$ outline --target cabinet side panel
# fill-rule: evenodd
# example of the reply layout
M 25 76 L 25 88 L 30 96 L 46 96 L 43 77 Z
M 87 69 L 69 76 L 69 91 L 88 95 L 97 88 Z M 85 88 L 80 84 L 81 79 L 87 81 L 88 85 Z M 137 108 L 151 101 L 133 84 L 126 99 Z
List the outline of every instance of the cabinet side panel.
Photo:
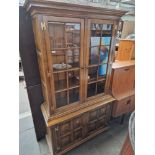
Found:
M 106 82 L 105 91 L 106 93 L 110 93 L 110 86 L 111 82 L 112 70 L 112 63 L 114 59 L 115 46 L 116 42 L 116 34 L 118 25 L 118 21 L 115 21 L 113 25 L 112 33 L 112 37 L 110 51 L 108 65 L 107 78 Z
M 51 111 L 50 105 L 51 101 L 51 97 L 49 83 L 48 75 L 47 62 L 47 58 L 46 54 L 45 47 L 44 35 L 41 29 L 41 19 L 42 17 L 38 15 L 33 18 L 33 29 L 35 37 L 36 48 L 38 61 L 39 65 L 39 68 L 41 79 L 42 88 L 45 101 L 44 103 L 45 103 L 46 110 L 48 115 L 50 115 Z

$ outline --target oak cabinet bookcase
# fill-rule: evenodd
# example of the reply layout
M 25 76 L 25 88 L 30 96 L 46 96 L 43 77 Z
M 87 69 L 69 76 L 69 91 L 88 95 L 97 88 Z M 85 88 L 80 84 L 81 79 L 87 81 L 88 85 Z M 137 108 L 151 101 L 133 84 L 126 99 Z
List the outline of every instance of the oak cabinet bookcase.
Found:
M 112 61 L 113 60 L 115 44 L 115 38 L 120 17 L 126 13 L 125 11 L 89 6 L 71 4 L 67 3 L 63 3 L 47 0 L 30 0 L 25 3 L 25 7 L 32 17 L 34 35 L 35 37 L 36 48 L 41 78 L 44 101 L 41 108 L 47 127 L 47 139 L 49 147 L 54 154 L 62 154 L 68 151 L 91 138 L 100 133 L 108 129 L 108 122 L 111 115 L 111 105 L 115 99 L 111 96 L 109 92 Z

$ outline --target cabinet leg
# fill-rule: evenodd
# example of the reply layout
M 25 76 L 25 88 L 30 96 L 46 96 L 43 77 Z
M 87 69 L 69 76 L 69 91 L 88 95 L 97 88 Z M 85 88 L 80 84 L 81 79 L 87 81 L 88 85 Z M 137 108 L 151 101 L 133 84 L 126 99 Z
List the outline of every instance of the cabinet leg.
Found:
M 121 118 L 120 124 L 122 125 L 124 123 L 125 115 L 124 113 Z

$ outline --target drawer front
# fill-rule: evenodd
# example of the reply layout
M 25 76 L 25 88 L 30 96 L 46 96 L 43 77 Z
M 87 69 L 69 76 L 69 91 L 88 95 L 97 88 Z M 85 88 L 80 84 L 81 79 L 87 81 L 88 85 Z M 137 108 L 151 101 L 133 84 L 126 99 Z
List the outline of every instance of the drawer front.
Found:
M 113 110 L 112 115 L 115 116 L 119 116 L 126 113 L 130 112 L 134 110 L 135 100 L 134 102 L 135 98 L 134 96 L 129 96 L 131 97 L 128 97 L 119 101 L 116 101 L 113 106 Z
M 113 72 L 112 88 L 112 92 L 113 96 L 118 96 L 124 93 L 126 93 L 130 91 L 133 91 L 135 88 L 135 71 L 134 66 L 129 66 L 131 67 L 128 67 L 116 69 Z

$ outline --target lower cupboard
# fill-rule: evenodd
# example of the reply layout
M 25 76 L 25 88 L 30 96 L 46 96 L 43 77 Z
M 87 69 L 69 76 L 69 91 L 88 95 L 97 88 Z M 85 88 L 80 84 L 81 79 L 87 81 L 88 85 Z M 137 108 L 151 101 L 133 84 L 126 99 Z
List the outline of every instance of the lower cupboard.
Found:
M 107 130 L 108 128 L 108 123 L 110 119 L 111 113 L 111 108 L 112 104 L 110 103 L 107 104 L 99 108 L 94 109 L 90 111 L 84 113 L 80 115 L 70 119 L 66 121 L 47 128 L 47 137 L 46 135 L 47 140 L 51 153 L 53 153 L 55 155 L 59 155 L 63 154 L 68 151 L 84 142 L 102 132 Z

